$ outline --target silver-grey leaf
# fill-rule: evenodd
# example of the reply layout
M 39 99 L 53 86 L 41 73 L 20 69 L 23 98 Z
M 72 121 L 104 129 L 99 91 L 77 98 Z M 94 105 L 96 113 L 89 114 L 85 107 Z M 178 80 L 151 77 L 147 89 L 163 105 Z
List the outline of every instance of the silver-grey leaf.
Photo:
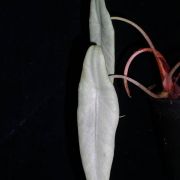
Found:
M 86 177 L 87 180 L 109 180 L 111 167 L 113 159 L 114 152 L 115 136 L 116 129 L 118 124 L 119 116 L 119 108 L 117 96 L 114 88 L 112 83 L 109 79 L 105 63 L 104 55 L 100 46 L 95 45 L 89 48 L 84 61 L 82 73 L 78 91 L 78 109 L 77 113 L 78 117 L 78 127 L 79 137 L 80 151 L 83 165 Z
M 104 0 L 91 0 L 90 15 L 89 23 L 90 33 L 90 38 L 91 42 L 95 42 L 96 44 L 101 46 L 105 60 L 107 70 L 108 74 L 114 74 L 115 55 L 115 51 L 114 34 L 114 30 L 111 19 L 109 13 L 106 8 Z

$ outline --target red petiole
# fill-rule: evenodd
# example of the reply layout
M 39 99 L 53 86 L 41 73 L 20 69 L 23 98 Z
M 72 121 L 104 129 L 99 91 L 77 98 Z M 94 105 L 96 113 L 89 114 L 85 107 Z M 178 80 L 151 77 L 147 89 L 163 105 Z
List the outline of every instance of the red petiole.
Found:
M 120 75 L 114 75 L 114 78 L 120 78 L 124 79 L 124 85 L 127 93 L 129 97 L 131 97 L 128 85 L 128 81 L 132 82 L 134 84 L 146 92 L 146 93 L 155 98 L 171 98 L 175 99 L 180 97 L 180 86 L 177 84 L 180 77 L 180 74 L 179 74 L 175 77 L 173 77 L 173 76 L 176 71 L 180 66 L 180 62 L 177 63 L 171 71 L 170 68 L 166 60 L 160 52 L 156 50 L 152 42 L 147 34 L 136 24 L 135 23 L 124 18 L 118 17 L 112 17 L 112 20 L 119 20 L 127 23 L 133 26 L 134 27 L 143 35 L 150 47 L 148 48 L 144 48 L 134 52 L 128 60 L 124 70 L 124 76 Z M 149 52 L 154 54 L 159 70 L 162 81 L 163 90 L 162 91 L 160 94 L 156 94 L 150 91 L 150 90 L 131 78 L 127 77 L 129 68 L 133 60 L 139 55 L 146 52 Z

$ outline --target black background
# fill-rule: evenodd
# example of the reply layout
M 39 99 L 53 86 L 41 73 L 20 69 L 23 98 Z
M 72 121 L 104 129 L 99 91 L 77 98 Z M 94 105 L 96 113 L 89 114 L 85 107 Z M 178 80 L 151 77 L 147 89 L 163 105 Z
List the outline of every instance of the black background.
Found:
M 59 1 L 14 1 L 10 3 L 6 1 L 0 1 L 0 45 L 1 99 L 0 140 L 0 159 L 1 171 L 0 175 L 2 180 L 41 179 L 84 180 L 85 178 L 81 163 L 78 144 L 76 111 L 77 107 L 77 90 L 84 56 L 89 45 L 88 19 L 89 15 L 89 0 L 61 0 Z M 153 128 L 152 114 L 148 96 L 135 87 L 130 85 L 133 97 L 129 99 L 124 91 L 121 80 L 116 80 L 115 85 L 120 102 L 121 115 L 127 115 L 120 120 L 116 136 L 116 145 L 114 162 L 112 168 L 111 179 L 129 180 L 133 178 L 141 180 L 166 179 L 166 172 L 164 171 L 156 135 Z M 119 0 L 107 0 L 106 3 L 111 16 L 123 16 L 136 22 L 149 34 L 158 50 L 164 54 L 171 67 L 180 59 L 180 22 L 178 1 L 167 1 Z M 123 23 L 114 22 L 116 37 L 116 73 L 122 73 L 125 63 L 132 52 L 142 47 L 147 47 L 146 43 L 139 33 L 131 27 Z M 153 56 L 147 54 L 140 57 L 130 70 L 130 75 L 147 86 L 159 81 L 159 76 Z

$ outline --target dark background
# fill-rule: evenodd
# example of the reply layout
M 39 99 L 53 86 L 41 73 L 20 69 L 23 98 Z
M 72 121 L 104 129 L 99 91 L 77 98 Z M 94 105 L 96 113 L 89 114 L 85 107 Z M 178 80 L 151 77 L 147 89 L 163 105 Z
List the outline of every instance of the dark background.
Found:
M 4 1 L 0 1 L 0 49 L 1 97 L 0 140 L 0 162 L 1 168 L 0 179 L 5 180 L 37 179 L 64 180 L 84 180 L 85 178 L 80 159 L 77 132 L 76 116 L 77 102 L 77 90 L 84 56 L 89 45 L 88 19 L 89 15 L 89 0 L 62 0 L 58 1 L 15 1 L 11 3 Z M 133 97 L 129 100 L 124 91 L 121 80 L 116 80 L 115 85 L 120 102 L 121 115 L 127 115 L 120 120 L 116 136 L 116 145 L 114 162 L 112 167 L 111 180 L 119 179 L 124 180 L 136 179 L 141 180 L 156 180 L 166 179 L 166 173 L 163 166 L 156 133 L 154 133 L 151 105 L 148 97 L 134 86 L 130 85 Z M 126 17 L 136 22 L 149 34 L 158 50 L 164 54 L 171 67 L 180 59 L 180 18 L 178 2 L 174 0 L 170 1 L 120 0 L 107 0 L 106 4 L 111 15 Z M 124 23 L 116 22 L 114 24 L 116 35 L 116 73 L 122 73 L 127 58 L 136 50 L 142 47 L 147 47 L 146 43 L 138 32 Z M 130 75 L 147 86 L 159 81 L 159 76 L 153 56 L 147 54 L 140 57 L 130 70 Z

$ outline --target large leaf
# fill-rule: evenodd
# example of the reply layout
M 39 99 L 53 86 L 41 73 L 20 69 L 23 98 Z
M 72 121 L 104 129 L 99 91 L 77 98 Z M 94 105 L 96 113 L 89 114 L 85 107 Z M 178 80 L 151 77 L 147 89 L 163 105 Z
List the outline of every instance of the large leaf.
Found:
M 105 64 L 105 60 L 100 46 L 95 45 L 90 47 L 86 55 L 84 63 L 80 82 L 79 86 L 78 97 L 78 125 L 79 137 L 80 151 L 83 165 L 87 180 L 109 180 L 110 173 L 114 152 L 114 148 L 115 134 L 118 123 L 119 117 L 119 108 L 117 96 L 113 85 L 109 79 Z

